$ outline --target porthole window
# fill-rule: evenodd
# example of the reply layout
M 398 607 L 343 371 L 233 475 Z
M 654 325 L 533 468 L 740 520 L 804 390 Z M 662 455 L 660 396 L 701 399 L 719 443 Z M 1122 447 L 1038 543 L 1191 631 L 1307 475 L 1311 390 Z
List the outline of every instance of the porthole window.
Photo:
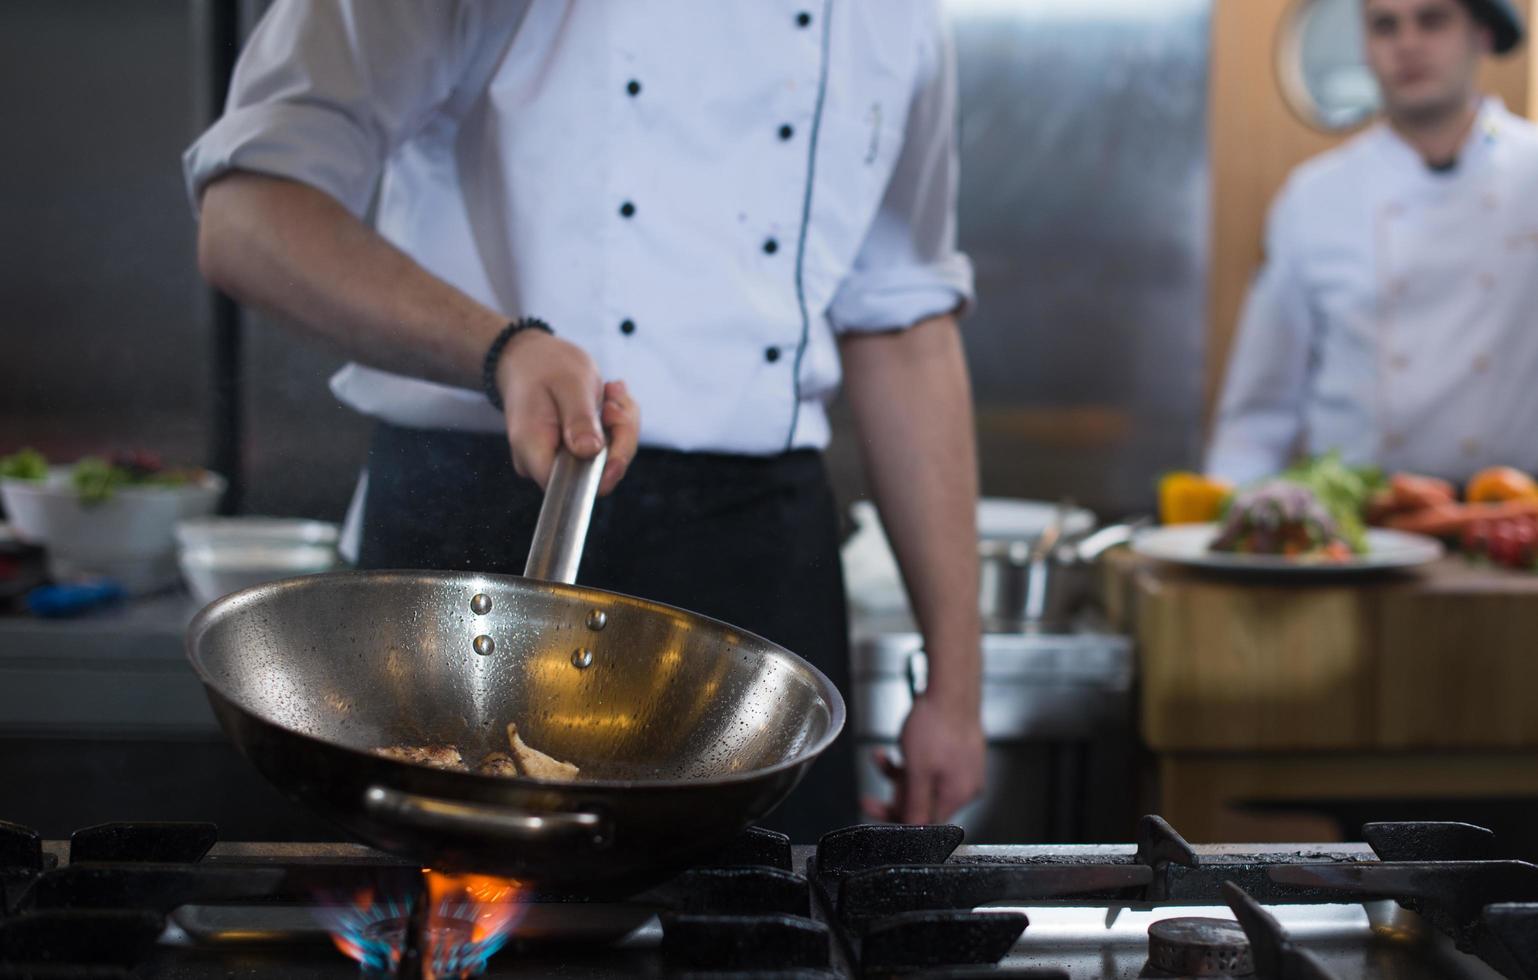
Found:
M 1284 97 L 1293 111 L 1307 124 L 1328 133 L 1353 129 L 1370 119 L 1380 107 L 1380 91 L 1365 61 L 1361 0 L 1295 0 L 1284 19 L 1276 51 L 1277 74 Z

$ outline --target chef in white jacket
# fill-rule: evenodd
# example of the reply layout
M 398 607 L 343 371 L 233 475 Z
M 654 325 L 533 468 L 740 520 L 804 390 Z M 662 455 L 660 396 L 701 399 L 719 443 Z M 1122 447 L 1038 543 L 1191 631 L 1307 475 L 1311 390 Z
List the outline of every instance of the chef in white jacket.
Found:
M 915 823 L 942 821 L 980 791 L 983 781 L 973 427 L 957 317 L 972 300 L 971 265 L 955 245 L 955 64 L 938 0 L 763 0 L 731 4 L 641 0 L 278 0 L 240 54 L 224 116 L 187 151 L 184 168 L 200 213 L 199 264 L 212 283 L 353 359 L 331 382 L 338 399 L 377 422 L 351 519 L 360 567 L 520 572 L 556 448 L 592 458 L 608 439 L 608 460 L 580 571 L 583 583 L 685 607 L 771 639 L 802 655 L 847 689 L 849 668 L 837 511 L 820 454 L 831 436 L 827 405 L 843 381 L 884 522 L 891 532 L 931 659 L 930 684 L 907 718 L 892 802 L 868 801 L 871 813 Z M 834 743 L 772 819 L 801 842 L 855 818 L 853 738 Z
M 1207 463 L 1209 473 L 1241 482 L 1273 474 L 1297 455 L 1338 450 L 1346 461 L 1463 480 L 1482 467 L 1501 463 L 1538 470 L 1538 129 L 1477 90 L 1477 72 L 1485 55 L 1507 53 L 1522 42 L 1523 22 L 1508 0 L 1364 0 L 1367 60 L 1383 91 L 1384 119 L 1348 143 L 1307 162 L 1293 173 L 1271 209 L 1266 245 L 1267 262 L 1250 293 L 1225 381 Z

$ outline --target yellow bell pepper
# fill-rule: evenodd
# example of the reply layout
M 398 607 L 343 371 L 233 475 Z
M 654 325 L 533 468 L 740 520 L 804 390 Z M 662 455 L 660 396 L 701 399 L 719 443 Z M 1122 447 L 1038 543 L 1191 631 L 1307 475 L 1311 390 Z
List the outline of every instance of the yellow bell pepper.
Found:
M 1158 488 L 1160 522 L 1167 524 L 1204 523 L 1217 520 L 1223 505 L 1234 489 L 1229 483 L 1192 472 L 1182 471 L 1167 474 L 1161 478 Z

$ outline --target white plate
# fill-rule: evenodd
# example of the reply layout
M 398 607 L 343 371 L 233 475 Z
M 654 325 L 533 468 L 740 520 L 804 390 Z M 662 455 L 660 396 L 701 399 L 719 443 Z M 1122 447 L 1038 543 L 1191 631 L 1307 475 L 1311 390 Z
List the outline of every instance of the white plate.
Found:
M 1219 531 L 1217 524 L 1193 524 L 1162 527 L 1141 533 L 1132 544 L 1133 551 L 1140 555 L 1192 567 L 1218 570 L 1310 575 L 1335 574 L 1414 567 L 1438 560 L 1444 553 L 1442 545 L 1434 538 L 1393 530 L 1372 528 L 1367 531 L 1367 553 L 1341 561 L 1302 560 L 1282 556 L 1246 554 L 1210 551 L 1210 546 Z

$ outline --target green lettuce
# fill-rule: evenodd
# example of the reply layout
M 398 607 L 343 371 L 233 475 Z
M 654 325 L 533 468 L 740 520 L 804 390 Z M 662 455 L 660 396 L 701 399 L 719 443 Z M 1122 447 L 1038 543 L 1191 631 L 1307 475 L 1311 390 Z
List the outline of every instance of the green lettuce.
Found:
M 48 463 L 44 455 L 32 448 L 24 448 L 19 452 L 0 458 L 0 477 L 38 481 L 46 480 L 48 473 Z
M 1358 554 L 1366 552 L 1366 527 L 1364 515 L 1367 504 L 1373 493 L 1386 485 L 1386 477 L 1379 467 L 1352 467 L 1345 464 L 1336 451 L 1319 456 L 1301 460 L 1279 475 L 1283 479 L 1303 485 L 1311 490 L 1337 523 L 1342 536 Z

